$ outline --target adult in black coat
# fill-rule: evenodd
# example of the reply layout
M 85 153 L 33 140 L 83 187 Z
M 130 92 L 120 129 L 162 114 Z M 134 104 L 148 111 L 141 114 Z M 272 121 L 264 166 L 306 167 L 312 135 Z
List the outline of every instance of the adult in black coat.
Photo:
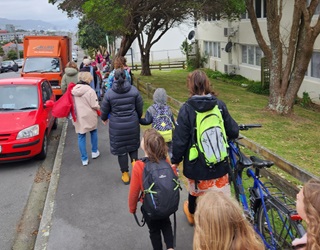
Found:
M 132 86 L 126 78 L 125 70 L 120 68 L 115 71 L 115 80 L 111 89 L 107 90 L 104 96 L 101 106 L 101 119 L 105 125 L 109 119 L 109 126 L 110 148 L 112 154 L 118 156 L 118 160 L 122 174 L 122 181 L 126 184 L 130 183 L 128 160 L 128 153 L 131 159 L 131 163 L 138 159 L 138 149 L 140 145 L 140 130 L 139 119 L 141 118 L 143 111 L 143 101 L 139 92 L 135 86 Z

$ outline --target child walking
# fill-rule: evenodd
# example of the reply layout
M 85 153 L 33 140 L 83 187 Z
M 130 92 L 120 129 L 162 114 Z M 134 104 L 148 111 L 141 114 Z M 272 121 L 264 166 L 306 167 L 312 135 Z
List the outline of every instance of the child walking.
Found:
M 147 225 L 149 229 L 150 237 L 152 245 L 154 250 L 163 250 L 162 245 L 161 232 L 167 249 L 173 250 L 174 244 L 173 233 L 169 216 L 162 219 L 152 220 L 145 211 L 143 205 L 142 205 L 141 209 L 145 219 Z M 167 148 L 164 140 L 162 136 L 154 129 L 147 129 L 144 133 L 141 142 L 141 148 L 145 151 L 145 156 L 149 161 L 158 163 L 166 159 L 167 153 Z M 145 164 L 142 160 L 136 161 L 132 171 L 130 188 L 129 195 L 129 212 L 133 214 L 136 212 L 137 204 L 139 199 L 140 193 L 144 191 L 143 184 L 143 175 Z M 141 197 L 141 201 L 143 204 L 143 197 Z
M 157 88 L 153 94 L 153 98 L 154 104 L 149 107 L 146 112 L 145 117 L 140 119 L 140 125 L 147 125 L 152 124 L 153 129 L 154 128 L 163 136 L 168 147 L 168 152 L 170 159 L 172 156 L 172 136 L 174 125 L 174 117 L 171 108 L 167 104 L 167 96 L 166 92 L 164 88 Z

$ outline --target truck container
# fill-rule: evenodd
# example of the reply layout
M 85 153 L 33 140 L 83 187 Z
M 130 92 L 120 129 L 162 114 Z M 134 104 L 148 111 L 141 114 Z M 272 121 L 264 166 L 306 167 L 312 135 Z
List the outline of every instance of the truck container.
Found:
M 61 84 L 61 80 L 67 63 L 72 60 L 72 44 L 71 39 L 67 36 L 25 36 L 23 41 L 24 49 L 24 64 L 21 73 L 21 77 L 37 77 L 46 78 L 50 83 L 56 96 L 58 97 L 62 95 Z

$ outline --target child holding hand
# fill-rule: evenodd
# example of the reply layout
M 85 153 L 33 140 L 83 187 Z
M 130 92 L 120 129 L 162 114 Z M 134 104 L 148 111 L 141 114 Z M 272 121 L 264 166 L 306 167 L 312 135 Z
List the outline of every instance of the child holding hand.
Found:
M 143 174 L 146 163 L 146 159 L 151 162 L 159 164 L 169 164 L 166 159 L 167 155 L 167 147 L 163 137 L 154 129 L 151 128 L 146 130 L 143 135 L 141 142 L 141 147 L 145 153 L 145 158 L 142 160 L 137 160 L 135 163 L 132 171 L 130 188 L 129 195 L 129 212 L 133 214 L 136 212 L 137 204 L 140 196 L 141 198 L 140 200 L 143 204 L 143 198 L 139 194 L 144 191 L 143 182 Z M 144 209 L 144 206 L 142 205 L 141 209 L 146 223 L 149 229 L 150 237 L 152 245 L 154 250 L 163 250 L 162 245 L 161 232 L 167 249 L 173 250 L 174 245 L 173 234 L 171 223 L 169 216 L 165 218 L 161 219 L 154 220 L 150 218 Z

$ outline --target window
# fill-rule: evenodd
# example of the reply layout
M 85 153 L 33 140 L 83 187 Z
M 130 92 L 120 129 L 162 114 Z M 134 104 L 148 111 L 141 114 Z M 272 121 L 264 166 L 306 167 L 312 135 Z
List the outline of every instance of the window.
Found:
M 260 61 L 263 56 L 263 52 L 262 51 L 258 46 L 250 45 L 242 45 L 242 63 L 247 64 L 259 66 L 261 65 L 261 63 Z
M 267 17 L 266 8 L 266 0 L 255 0 L 254 3 L 255 13 L 258 19 L 259 18 L 265 18 Z M 247 12 L 241 15 L 241 19 L 249 19 L 249 16 Z
M 217 58 L 221 58 L 221 47 L 220 42 L 214 42 L 204 41 L 204 53 L 209 56 L 212 56 Z
M 216 21 L 220 20 L 220 13 L 213 13 L 209 15 L 205 15 L 204 17 L 204 21 Z
M 311 71 L 310 73 L 311 77 L 320 78 L 320 52 L 313 52 L 313 53 L 310 64 Z

